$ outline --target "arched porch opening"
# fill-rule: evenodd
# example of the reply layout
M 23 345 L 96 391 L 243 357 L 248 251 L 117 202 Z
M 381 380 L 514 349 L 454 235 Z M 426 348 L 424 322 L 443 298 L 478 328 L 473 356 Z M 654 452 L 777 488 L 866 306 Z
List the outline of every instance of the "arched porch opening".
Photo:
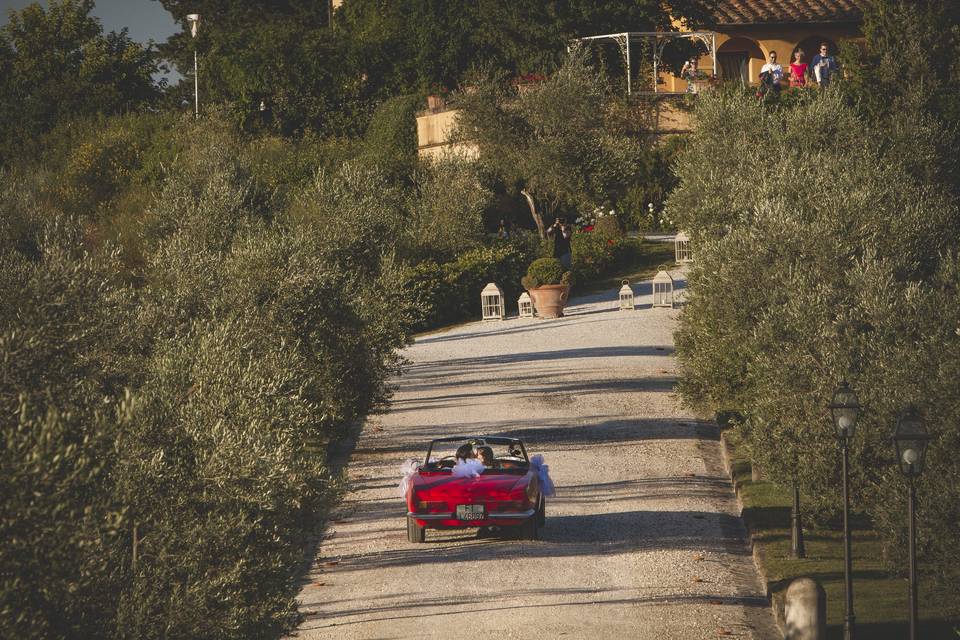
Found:
M 737 81 L 743 86 L 747 86 L 752 83 L 753 77 L 759 74 L 759 69 L 764 63 L 764 55 L 758 43 L 745 37 L 737 37 L 726 41 L 717 49 L 717 62 L 719 69 L 719 76 L 722 81 Z M 754 68 L 757 73 L 753 73 Z

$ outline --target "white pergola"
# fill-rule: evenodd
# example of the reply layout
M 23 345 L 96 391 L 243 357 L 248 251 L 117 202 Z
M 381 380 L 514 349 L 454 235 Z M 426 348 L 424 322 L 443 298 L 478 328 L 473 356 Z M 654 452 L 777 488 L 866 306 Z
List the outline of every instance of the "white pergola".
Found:
M 657 94 L 657 83 L 659 71 L 659 65 L 664 47 L 669 40 L 687 39 L 701 42 L 707 48 L 712 60 L 713 66 L 712 74 L 716 75 L 716 33 L 711 31 L 671 32 L 626 32 L 600 35 L 577 38 L 575 42 L 611 41 L 617 44 L 625 60 L 627 80 L 627 94 L 632 96 L 632 88 L 631 39 L 643 41 L 653 40 L 653 92 Z

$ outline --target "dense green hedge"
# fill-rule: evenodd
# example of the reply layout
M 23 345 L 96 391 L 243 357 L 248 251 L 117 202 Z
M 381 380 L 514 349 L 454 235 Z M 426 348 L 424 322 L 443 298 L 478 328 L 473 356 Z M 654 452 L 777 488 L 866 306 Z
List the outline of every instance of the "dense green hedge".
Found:
M 403 289 L 403 277 L 375 236 L 353 235 L 349 254 L 340 250 L 337 228 L 317 228 L 283 211 L 271 210 L 251 183 L 237 144 L 212 127 L 190 129 L 191 142 L 162 180 L 139 241 L 144 261 L 132 281 L 119 253 L 90 240 L 90 221 L 55 211 L 35 183 L 6 180 L 0 201 L 0 396 L 4 444 L 0 449 L 0 538 L 0 636 L 26 638 L 243 638 L 276 636 L 296 623 L 296 572 L 302 561 L 301 544 L 325 502 L 335 496 L 336 481 L 327 470 L 323 448 L 386 396 L 385 384 L 415 316 Z M 342 190 L 335 206 L 376 214 L 385 203 L 363 198 L 363 189 Z
M 520 280 L 528 265 L 535 255 L 530 252 L 530 243 L 514 242 L 491 247 L 480 247 L 467 251 L 451 262 L 441 264 L 431 261 L 419 263 L 408 271 L 409 284 L 421 313 L 416 329 L 424 330 L 478 317 L 480 312 L 480 292 L 487 283 L 496 282 L 504 291 L 508 312 L 514 307 L 521 291 Z
M 920 405 L 933 436 L 926 474 L 919 480 L 921 568 L 943 589 L 960 580 L 960 557 L 955 542 L 960 536 L 960 335 L 960 274 L 957 257 L 960 235 L 958 207 L 938 182 L 938 124 L 906 110 L 881 124 L 872 124 L 832 92 L 818 92 L 789 107 L 766 107 L 747 97 L 726 92 L 698 99 L 697 129 L 676 166 L 682 182 L 669 201 L 670 215 L 692 234 L 697 256 L 689 280 L 688 300 L 676 338 L 683 396 L 690 405 L 712 411 L 734 410 L 744 416 L 740 429 L 754 461 L 774 480 L 787 485 L 799 482 L 805 504 L 821 517 L 835 514 L 839 504 L 838 449 L 827 408 L 833 389 L 845 378 L 856 389 L 865 408 L 851 449 L 854 508 L 868 512 L 882 536 L 891 567 L 903 567 L 906 483 L 897 468 L 891 437 L 898 412 L 911 402 Z

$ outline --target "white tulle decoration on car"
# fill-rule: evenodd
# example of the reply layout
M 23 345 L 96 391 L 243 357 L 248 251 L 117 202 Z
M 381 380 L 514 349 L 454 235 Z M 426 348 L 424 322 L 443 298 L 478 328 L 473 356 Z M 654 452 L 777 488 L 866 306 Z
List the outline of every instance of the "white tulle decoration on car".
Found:
M 467 459 L 458 459 L 452 470 L 452 477 L 477 477 L 481 475 L 485 468 L 484 464 L 479 460 L 472 457 Z
M 401 473 L 403 476 L 398 486 L 401 497 L 405 499 L 414 475 L 418 472 L 420 465 L 419 461 L 414 459 L 407 459 L 401 467 Z
M 535 454 L 530 460 L 531 469 L 538 475 L 541 487 L 541 493 L 547 497 L 555 495 L 555 487 L 553 482 L 549 475 L 549 467 L 544 462 L 544 457 L 540 454 Z

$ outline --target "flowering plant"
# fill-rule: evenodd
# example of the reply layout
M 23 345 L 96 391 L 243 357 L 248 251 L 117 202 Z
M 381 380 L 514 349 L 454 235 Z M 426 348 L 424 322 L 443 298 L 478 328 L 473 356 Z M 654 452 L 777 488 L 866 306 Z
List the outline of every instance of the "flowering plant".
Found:
M 521 75 L 516 77 L 511 81 L 515 85 L 528 84 L 544 82 L 546 80 L 546 76 L 542 74 L 532 73 Z

